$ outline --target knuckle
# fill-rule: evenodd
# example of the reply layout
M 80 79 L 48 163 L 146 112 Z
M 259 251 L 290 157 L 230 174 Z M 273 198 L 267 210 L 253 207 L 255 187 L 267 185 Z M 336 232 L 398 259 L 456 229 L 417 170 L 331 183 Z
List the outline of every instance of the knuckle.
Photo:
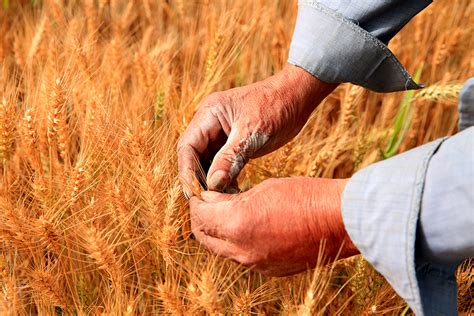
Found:
M 225 93 L 223 92 L 214 92 L 210 94 L 206 97 L 207 102 L 214 103 L 218 103 L 222 101 L 224 97 Z
M 191 231 L 196 238 L 198 238 L 199 234 L 200 236 L 200 232 L 199 230 L 196 226 L 195 223 L 194 225 L 192 220 L 191 222 Z
M 221 152 L 218 156 L 218 158 L 221 164 L 224 162 L 230 165 L 231 164 L 233 164 L 236 159 L 237 154 L 238 150 L 235 148 L 229 148 L 228 150 Z
M 196 231 L 201 228 L 200 227 L 201 224 L 200 217 L 197 212 L 196 210 L 196 206 L 193 203 L 193 201 L 190 201 L 190 213 L 191 229 Z
M 194 129 L 190 127 L 188 127 L 179 138 L 176 144 L 176 148 L 178 152 L 182 150 L 188 145 L 190 144 L 190 140 L 192 139 L 191 135 L 194 133 Z
M 210 94 L 203 100 L 203 101 L 200 108 L 205 109 L 209 109 L 218 108 L 223 104 L 226 102 L 226 93 L 224 92 L 215 92 Z
M 273 277 L 278 276 L 277 274 L 270 269 L 265 267 L 259 268 L 261 267 L 258 267 L 254 269 L 257 273 L 258 272 L 263 275 L 269 277 Z
M 259 186 L 263 187 L 270 188 L 270 189 L 276 187 L 277 185 L 278 187 L 282 180 L 280 179 L 282 178 L 268 178 L 260 183 Z
M 249 259 L 247 255 L 245 254 L 238 256 L 237 261 L 241 264 L 246 267 L 252 265 L 250 264 L 249 263 Z

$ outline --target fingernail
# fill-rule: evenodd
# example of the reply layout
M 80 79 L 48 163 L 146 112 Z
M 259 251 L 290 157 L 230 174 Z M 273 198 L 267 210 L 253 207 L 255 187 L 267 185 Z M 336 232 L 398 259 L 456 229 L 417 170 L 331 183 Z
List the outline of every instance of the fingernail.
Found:
M 213 190 L 217 190 L 220 191 L 224 189 L 229 183 L 230 181 L 230 177 L 228 173 L 222 170 L 218 170 L 214 172 L 209 181 L 209 188 Z

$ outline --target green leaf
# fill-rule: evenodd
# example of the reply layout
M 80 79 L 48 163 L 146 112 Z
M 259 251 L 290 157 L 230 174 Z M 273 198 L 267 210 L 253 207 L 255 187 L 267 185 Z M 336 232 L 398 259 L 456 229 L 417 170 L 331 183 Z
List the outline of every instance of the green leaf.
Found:
M 395 116 L 392 128 L 392 134 L 389 139 L 385 150 L 380 151 L 384 160 L 395 155 L 404 139 L 407 132 L 410 126 L 412 117 L 411 104 L 414 94 L 415 90 L 410 90 L 405 92 L 405 94 L 400 106 L 399 110 Z M 423 67 L 422 63 L 417 70 L 414 76 L 414 80 L 417 81 L 419 80 Z

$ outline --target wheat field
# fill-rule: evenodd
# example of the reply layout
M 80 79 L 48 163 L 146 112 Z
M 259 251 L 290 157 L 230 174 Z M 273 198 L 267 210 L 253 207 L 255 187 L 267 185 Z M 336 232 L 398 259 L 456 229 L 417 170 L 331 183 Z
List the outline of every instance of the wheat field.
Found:
M 409 307 L 370 265 L 359 256 L 329 264 L 322 259 L 316 269 L 292 277 L 269 278 L 212 255 L 200 247 L 191 234 L 187 203 L 182 194 L 177 174 L 176 143 L 203 97 L 212 92 L 252 83 L 276 72 L 285 65 L 297 9 L 296 1 L 223 1 L 143 0 L 25 1 L 3 0 L 0 12 L 0 315 L 141 315 L 145 314 L 210 315 L 224 314 L 247 315 L 312 315 L 411 314 Z M 472 40 L 474 5 L 468 0 L 439 0 L 411 21 L 389 46 L 411 73 L 428 87 L 419 91 L 379 94 L 348 84 L 341 85 L 319 106 L 302 132 L 291 142 L 273 154 L 251 161 L 239 177 L 239 189 L 246 190 L 266 178 L 298 175 L 343 178 L 376 161 L 457 131 L 457 97 L 464 81 L 473 73 L 474 65 Z M 472 312 L 473 263 L 467 260 L 457 271 L 459 311 L 464 313 Z

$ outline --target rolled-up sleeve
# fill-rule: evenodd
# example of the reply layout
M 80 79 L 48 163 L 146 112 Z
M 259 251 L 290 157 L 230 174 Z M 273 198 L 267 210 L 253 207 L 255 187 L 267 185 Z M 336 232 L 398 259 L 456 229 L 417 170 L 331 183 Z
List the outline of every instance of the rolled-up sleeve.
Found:
M 470 79 L 460 94 L 459 124 L 461 132 L 448 138 L 443 138 L 411 150 L 387 160 L 374 164 L 356 173 L 348 183 L 343 193 L 342 212 L 345 226 L 351 239 L 361 253 L 387 280 L 401 297 L 405 299 L 417 315 L 457 315 L 457 286 L 454 273 L 457 266 L 462 260 L 474 256 L 474 235 L 472 229 L 474 225 L 474 127 L 470 127 L 474 122 L 472 114 L 474 107 L 474 79 Z
M 374 0 L 356 1 L 322 1 L 300 0 L 299 4 L 298 15 L 290 49 L 288 62 L 306 70 L 321 80 L 330 83 L 350 82 L 378 92 L 386 92 L 420 88 L 385 44 L 412 18 L 432 1 L 423 0 L 411 1 L 378 1 Z
M 345 227 L 351 239 L 361 253 L 387 280 L 399 295 L 403 297 L 417 315 L 423 315 L 421 299 L 418 281 L 416 277 L 415 260 L 415 248 L 416 234 L 422 196 L 426 173 L 430 160 L 445 139 L 440 139 L 387 160 L 376 163 L 356 173 L 347 184 L 343 194 L 342 203 L 342 212 Z
M 433 157 L 428 168 L 424 188 L 419 225 L 417 246 L 420 258 L 433 263 L 457 263 L 466 258 L 474 256 L 474 127 L 470 127 L 457 135 L 446 140 Z

